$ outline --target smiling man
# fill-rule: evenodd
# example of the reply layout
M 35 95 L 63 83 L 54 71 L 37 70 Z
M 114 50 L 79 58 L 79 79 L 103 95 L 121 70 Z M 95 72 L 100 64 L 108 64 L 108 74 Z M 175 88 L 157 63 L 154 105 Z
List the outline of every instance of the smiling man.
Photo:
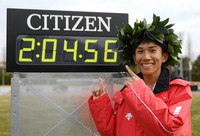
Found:
M 155 85 L 161 72 L 161 67 L 164 62 L 168 59 L 168 55 L 167 53 L 163 53 L 161 46 L 158 46 L 160 45 L 153 42 L 146 40 L 145 40 L 136 48 L 135 53 L 133 57 L 135 63 L 138 67 L 140 71 L 143 74 L 143 78 L 146 84 L 153 90 L 153 87 L 155 87 Z
M 111 102 L 106 91 L 101 79 L 99 79 L 99 86 L 92 90 L 92 95 L 88 100 L 90 111 L 99 132 L 102 136 L 191 136 L 191 129 L 190 108 L 192 100 L 192 96 L 189 83 L 178 76 L 171 73 L 167 66 L 172 66 L 178 63 L 178 56 L 181 51 L 180 41 L 172 28 L 173 24 L 168 24 L 169 19 L 160 22 L 160 16 L 153 15 L 153 22 L 147 25 L 146 20 L 134 23 L 134 29 L 128 24 L 118 30 L 118 37 L 122 45 L 120 49 L 123 53 L 123 61 L 133 67 L 137 66 L 140 72 L 136 74 L 130 69 L 128 65 L 125 66 L 131 78 L 126 79 L 124 83 L 124 87 L 114 95 L 112 99 L 115 103 L 114 108 L 112 108 Z

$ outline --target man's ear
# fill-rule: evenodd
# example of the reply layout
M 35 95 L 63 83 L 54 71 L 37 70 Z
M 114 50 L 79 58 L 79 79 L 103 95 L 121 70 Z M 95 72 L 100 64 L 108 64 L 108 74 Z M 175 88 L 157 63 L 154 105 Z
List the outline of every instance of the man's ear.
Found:
M 133 60 L 136 65 L 136 59 L 134 54 L 133 56 Z
M 167 60 L 169 56 L 169 54 L 167 53 L 163 53 L 162 59 L 162 63 L 165 63 Z

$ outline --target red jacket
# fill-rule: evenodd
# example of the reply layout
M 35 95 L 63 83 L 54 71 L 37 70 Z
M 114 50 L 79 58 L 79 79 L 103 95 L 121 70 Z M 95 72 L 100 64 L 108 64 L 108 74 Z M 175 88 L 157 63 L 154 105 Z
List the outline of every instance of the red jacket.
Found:
M 92 95 L 88 100 L 90 111 L 99 132 L 102 136 L 191 136 L 191 130 L 190 109 L 192 98 L 189 82 L 185 81 L 181 79 L 168 80 L 163 76 L 167 75 L 162 73 L 153 92 L 141 79 L 135 82 L 130 86 L 126 88 L 121 92 L 119 91 L 114 95 L 112 99 L 115 103 L 114 108 L 112 108 L 111 102 L 107 94 L 107 93 L 102 96 L 98 99 L 92 100 Z M 164 84 L 158 84 L 164 82 Z M 166 86 L 166 81 L 168 83 Z

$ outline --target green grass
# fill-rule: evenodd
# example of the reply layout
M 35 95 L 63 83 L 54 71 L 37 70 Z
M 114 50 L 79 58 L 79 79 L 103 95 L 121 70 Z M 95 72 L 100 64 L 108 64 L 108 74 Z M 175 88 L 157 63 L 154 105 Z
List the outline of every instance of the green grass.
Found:
M 0 96 L 0 136 L 10 136 L 10 96 L 8 95 L 4 96 Z
M 200 125 L 200 93 L 193 93 L 193 100 L 191 108 L 192 125 L 192 136 L 200 136 L 200 129 L 199 131 Z
M 0 96 L 0 136 L 10 136 L 10 96 Z M 200 129 L 199 131 L 200 125 L 200 93 L 194 93 L 193 96 L 193 102 L 191 108 L 192 124 L 192 136 L 200 136 Z

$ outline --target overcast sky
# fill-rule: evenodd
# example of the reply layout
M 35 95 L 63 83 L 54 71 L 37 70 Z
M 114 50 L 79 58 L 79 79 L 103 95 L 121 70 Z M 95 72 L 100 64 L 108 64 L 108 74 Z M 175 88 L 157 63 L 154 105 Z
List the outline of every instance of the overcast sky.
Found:
M 188 52 L 188 42 L 191 41 L 192 59 L 193 60 L 197 59 L 195 58 L 200 55 L 200 44 L 198 40 L 200 39 L 200 0 L 0 0 L 0 62 L 5 59 L 3 51 L 4 52 L 6 48 L 6 9 L 9 8 L 37 9 L 57 10 L 72 11 L 82 11 L 97 12 L 120 13 L 129 13 L 129 22 L 132 26 L 136 19 L 141 20 L 145 17 L 148 23 L 151 23 L 152 19 L 153 13 L 160 16 L 162 21 L 167 18 L 170 18 L 170 23 L 175 24 L 174 29 L 177 34 L 183 33 L 183 42 L 182 47 L 183 45 L 182 53 L 183 51 L 183 56 L 187 56 Z

